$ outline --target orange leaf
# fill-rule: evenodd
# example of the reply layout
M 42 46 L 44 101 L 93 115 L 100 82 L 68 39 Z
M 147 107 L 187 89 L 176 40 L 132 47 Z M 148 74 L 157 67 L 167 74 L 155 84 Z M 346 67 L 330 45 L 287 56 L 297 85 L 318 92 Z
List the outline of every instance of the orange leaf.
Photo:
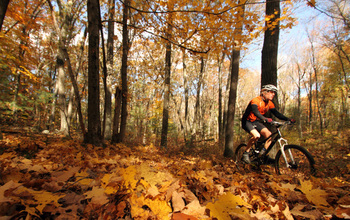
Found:
M 197 220 L 197 218 L 193 216 L 188 215 L 181 213 L 174 213 L 172 217 L 172 220 Z

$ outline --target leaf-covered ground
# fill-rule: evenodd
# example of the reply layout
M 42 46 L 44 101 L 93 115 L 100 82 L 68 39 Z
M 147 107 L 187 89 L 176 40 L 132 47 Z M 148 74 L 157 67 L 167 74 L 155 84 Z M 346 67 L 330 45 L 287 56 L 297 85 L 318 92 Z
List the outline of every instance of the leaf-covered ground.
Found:
M 66 139 L 56 135 L 35 134 L 21 130 L 5 129 L 0 144 L 0 219 L 165 219 L 183 220 L 192 219 L 217 219 L 221 220 L 240 219 L 350 219 L 350 152 L 349 148 L 332 149 L 332 153 L 324 150 L 312 151 L 316 160 L 318 172 L 316 176 L 306 179 L 297 179 L 287 176 L 279 176 L 273 173 L 269 167 L 263 167 L 262 171 L 251 170 L 248 166 L 241 170 L 230 159 L 224 158 L 217 153 L 221 151 L 218 146 L 203 145 L 184 150 L 176 149 L 160 150 L 151 144 L 146 146 L 131 146 L 106 144 L 103 148 L 85 145 L 80 141 Z

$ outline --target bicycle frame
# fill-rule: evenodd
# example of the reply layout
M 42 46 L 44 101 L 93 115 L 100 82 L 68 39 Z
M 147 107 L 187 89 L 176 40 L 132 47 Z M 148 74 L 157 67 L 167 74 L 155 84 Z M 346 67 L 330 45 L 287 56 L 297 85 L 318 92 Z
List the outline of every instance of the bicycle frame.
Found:
M 272 133 L 269 137 L 262 141 L 258 142 L 256 142 L 256 147 L 263 147 L 265 144 L 267 140 L 272 139 L 271 142 L 271 143 L 267 150 L 265 154 L 266 155 L 269 153 L 276 143 L 278 143 L 279 147 L 287 167 L 291 167 L 291 166 L 287 161 L 287 157 L 285 153 L 284 148 L 287 144 L 288 146 L 288 141 L 282 137 L 279 127 L 284 125 L 286 124 L 281 124 L 276 122 L 276 131 Z M 295 164 L 294 158 L 290 149 L 288 151 L 290 158 L 294 165 L 294 162 Z

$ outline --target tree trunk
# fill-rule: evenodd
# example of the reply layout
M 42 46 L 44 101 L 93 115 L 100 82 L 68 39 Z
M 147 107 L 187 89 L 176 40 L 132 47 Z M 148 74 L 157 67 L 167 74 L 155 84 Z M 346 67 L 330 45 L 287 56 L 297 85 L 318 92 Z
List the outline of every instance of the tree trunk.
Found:
M 203 55 L 201 57 L 200 70 L 198 78 L 198 81 L 196 95 L 195 111 L 194 118 L 194 123 L 195 127 L 194 131 L 195 133 L 191 135 L 194 135 L 195 138 L 200 130 L 201 124 L 201 114 L 202 116 L 201 109 L 201 105 L 200 101 L 201 97 L 201 92 L 203 79 L 204 65 L 205 67 Z
M 265 31 L 263 47 L 262 52 L 262 67 L 261 82 L 261 86 L 268 84 L 272 84 L 277 86 L 277 64 L 278 52 L 279 36 L 279 32 L 280 4 L 280 0 L 266 0 L 266 17 L 270 19 L 265 22 L 265 26 L 266 30 Z M 274 103 L 277 109 L 279 108 L 278 96 L 278 92 L 273 100 Z M 266 125 L 267 128 L 273 132 L 275 129 L 275 127 L 270 125 Z M 270 154 L 274 156 L 277 152 L 277 148 L 273 148 Z M 272 115 L 267 115 L 267 117 L 272 117 Z
M 302 103 L 301 96 L 301 84 L 303 77 L 304 79 L 305 73 L 305 69 L 303 72 L 301 69 L 299 63 L 298 66 L 298 80 L 297 84 L 298 90 L 298 104 L 297 109 L 298 119 L 298 123 L 299 137 L 302 138 L 302 120 L 301 113 L 302 115 L 301 108 L 301 101 Z
M 266 0 L 266 17 L 271 17 L 271 19 L 265 22 L 266 29 L 265 31 L 263 47 L 262 52 L 262 65 L 261 82 L 261 86 L 268 84 L 272 84 L 277 86 L 277 62 L 278 54 L 279 32 L 280 5 L 280 0 Z M 277 109 L 279 107 L 278 98 L 278 94 L 276 94 L 274 101 Z M 277 25 L 273 25 L 274 22 Z
M 313 99 L 312 94 L 312 88 L 313 82 L 312 77 L 312 73 L 313 72 L 309 71 L 309 87 L 308 98 L 309 104 L 308 102 L 309 108 L 309 115 L 308 113 L 309 121 L 308 119 L 309 125 L 309 132 L 312 132 L 313 115 L 312 103 Z
M 189 92 L 187 74 L 186 61 L 186 57 L 185 50 L 183 50 L 183 74 L 184 86 L 184 90 L 185 108 L 184 125 L 184 138 L 185 142 L 187 142 L 188 132 L 189 127 L 188 116 L 188 110 L 189 96 Z
M 61 32 L 59 27 L 51 1 L 47 1 L 49 5 L 53 19 L 55 28 L 57 32 L 60 36 L 59 37 L 59 50 L 57 58 L 57 66 L 61 66 L 62 64 L 64 67 L 64 60 L 68 61 L 67 62 L 69 76 L 70 76 L 73 87 L 74 94 L 76 99 L 77 107 L 77 114 L 78 112 L 79 121 L 84 139 L 86 134 L 85 127 L 82 112 L 81 103 L 81 99 L 79 94 L 79 90 L 77 82 L 76 77 L 74 74 L 73 69 L 71 65 L 70 59 L 66 46 L 65 47 L 67 37 L 64 35 L 62 35 L 62 32 L 67 34 L 66 29 L 68 29 L 67 24 L 68 23 L 66 20 L 63 22 L 67 25 L 63 25 L 63 31 Z M 53 102 L 51 119 L 54 120 L 55 105 L 56 101 Z M 55 97 L 57 95 L 60 90 L 61 82 L 56 85 Z M 78 67 L 77 72 L 79 71 L 81 64 L 81 62 Z M 64 70 L 62 74 L 62 76 L 58 76 L 58 78 L 60 77 L 64 77 Z M 86 36 L 86 30 L 84 34 L 84 40 Z M 82 46 L 81 57 L 83 53 L 83 48 Z M 69 134 L 69 126 L 68 128 L 68 136 Z M 68 19 L 67 17 L 64 17 L 64 19 Z M 51 131 L 54 128 L 50 128 Z M 63 79 L 63 78 L 59 80 L 57 81 L 59 81 Z M 72 97 L 73 100 L 73 94 L 71 97 Z M 68 126 L 68 122 L 67 120 L 67 124 Z M 62 117 L 61 120 L 62 122 Z
M 241 41 L 235 41 L 235 44 L 233 48 L 231 59 L 231 67 L 229 93 L 228 105 L 227 116 L 227 120 L 225 130 L 225 144 L 224 157 L 233 157 L 235 152 L 234 143 L 234 122 L 236 106 L 237 90 L 238 85 L 239 65 L 240 59 Z M 246 1 L 239 1 L 240 7 L 237 9 L 242 11 L 236 16 L 240 16 L 243 18 L 236 28 L 234 36 L 241 36 L 243 31 L 245 4 Z M 236 17 L 236 22 L 238 19 Z
M 166 48 L 165 67 L 165 75 L 164 90 L 163 109 L 162 129 L 161 138 L 161 147 L 166 148 L 167 148 L 167 138 L 168 128 L 169 110 L 170 90 L 170 86 L 171 66 L 171 43 L 167 41 Z M 170 30 L 170 26 L 169 24 L 169 28 Z M 169 32 L 168 35 L 170 35 Z
M 118 139 L 120 123 L 121 104 L 122 102 L 122 92 L 120 88 L 118 87 L 116 88 L 115 97 L 115 104 L 114 115 L 113 126 L 112 143 L 117 143 Z
M 168 123 L 169 117 L 169 110 L 170 94 L 171 64 L 172 46 L 170 41 L 167 41 L 166 44 L 165 66 L 164 81 L 164 88 L 163 109 L 162 125 L 161 138 L 161 147 L 163 148 L 167 148 Z M 172 14 L 170 13 L 167 18 L 167 34 L 166 32 L 167 39 L 171 39 L 172 33 Z M 168 2 L 168 8 L 169 10 L 173 10 L 174 5 L 170 2 Z
M 224 138 L 223 115 L 223 108 L 222 101 L 223 103 L 222 96 L 222 73 L 221 68 L 222 70 L 222 64 L 225 58 L 225 53 L 222 53 L 222 57 L 221 60 L 218 56 L 218 68 L 219 82 L 218 101 L 218 108 L 219 113 L 218 118 L 218 128 L 219 138 L 219 142 L 222 143 Z
M 105 47 L 103 32 L 103 29 L 101 17 L 99 17 L 99 25 L 101 36 L 102 54 L 103 74 L 103 84 L 105 96 L 104 103 L 104 109 L 103 120 L 102 135 L 101 133 L 102 140 L 105 136 L 106 125 L 107 115 L 106 117 L 108 108 L 109 108 L 109 113 L 111 113 L 111 95 L 108 91 L 107 84 L 107 74 L 108 76 L 107 69 L 107 65 Z M 110 129 L 110 123 L 109 125 L 109 131 Z M 107 119 L 110 121 L 110 118 Z
M 323 119 L 321 111 L 321 107 L 319 102 L 318 85 L 318 70 L 316 62 L 314 43 L 313 39 L 312 38 L 308 32 L 309 43 L 310 41 L 311 47 L 311 63 L 315 78 L 315 99 L 316 103 L 317 111 L 319 118 L 321 135 L 323 135 Z
M 69 131 L 67 117 L 67 109 L 65 85 L 65 76 L 66 78 L 64 67 L 65 60 L 64 56 L 64 52 L 62 47 L 60 44 L 58 51 L 57 59 L 56 63 L 57 67 L 57 81 L 58 97 L 58 101 L 61 121 L 60 130 L 65 136 L 69 136 Z
M 74 95 L 76 99 L 77 107 L 77 111 L 79 119 L 80 127 L 82 131 L 83 136 L 85 139 L 86 134 L 84 122 L 82 112 L 81 104 L 81 100 L 79 92 L 79 89 L 77 81 L 73 72 L 73 68 L 72 68 L 70 60 L 69 55 L 66 48 L 64 48 L 63 52 L 64 52 L 68 67 L 68 72 L 72 82 L 73 87 Z M 73 96 L 72 94 L 72 98 L 73 100 Z
M 225 140 L 225 147 L 224 156 L 227 157 L 233 157 L 235 152 L 234 145 L 234 126 L 235 110 L 237 94 L 238 79 L 239 69 L 240 52 L 240 48 L 235 47 L 233 50 L 232 54 L 231 63 L 232 61 L 231 70 L 231 75 L 228 104 L 227 119 L 226 125 Z
M 113 58 L 114 52 L 113 54 L 114 44 L 114 22 L 113 22 L 115 15 L 115 1 L 113 0 L 109 0 L 109 16 L 108 29 L 107 50 L 107 69 L 105 99 L 105 130 L 104 135 L 107 140 L 111 139 L 112 135 L 112 104 L 111 99 L 112 93 L 111 89 L 112 85 L 111 78 L 113 74 L 114 65 L 113 64 L 114 59 Z
M 123 38 L 122 43 L 123 47 L 122 58 L 121 72 L 122 90 L 122 97 L 121 116 L 120 133 L 119 133 L 117 142 L 123 142 L 126 132 L 127 114 L 128 116 L 127 109 L 127 99 L 128 95 L 127 78 L 128 57 L 129 47 L 128 26 L 127 24 L 128 20 L 129 4 L 130 0 L 125 0 L 124 2 L 123 17 L 123 27 L 122 34 Z
M 3 21 L 5 17 L 6 12 L 9 4 L 10 0 L 1 0 L 0 5 L 0 31 L 1 31 L 3 23 Z
M 88 120 L 88 131 L 85 142 L 95 145 L 101 145 L 101 128 L 99 99 L 100 95 L 99 80 L 99 16 L 99 10 L 96 10 L 96 8 L 100 7 L 99 0 L 87 0 L 88 24 L 89 41 L 88 58 Z

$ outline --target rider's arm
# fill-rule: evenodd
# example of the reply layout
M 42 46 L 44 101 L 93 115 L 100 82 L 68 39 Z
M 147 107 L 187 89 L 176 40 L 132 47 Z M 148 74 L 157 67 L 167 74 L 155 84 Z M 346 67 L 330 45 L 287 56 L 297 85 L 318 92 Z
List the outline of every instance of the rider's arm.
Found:
M 288 118 L 282 114 L 278 111 L 277 110 L 276 108 L 273 108 L 269 110 L 272 112 L 273 116 L 274 115 L 278 118 L 282 120 L 288 121 L 290 119 Z
M 261 120 L 267 120 L 267 118 L 265 117 L 260 113 L 258 109 L 258 105 L 254 104 L 252 104 L 251 107 L 252 111 L 255 116 Z

